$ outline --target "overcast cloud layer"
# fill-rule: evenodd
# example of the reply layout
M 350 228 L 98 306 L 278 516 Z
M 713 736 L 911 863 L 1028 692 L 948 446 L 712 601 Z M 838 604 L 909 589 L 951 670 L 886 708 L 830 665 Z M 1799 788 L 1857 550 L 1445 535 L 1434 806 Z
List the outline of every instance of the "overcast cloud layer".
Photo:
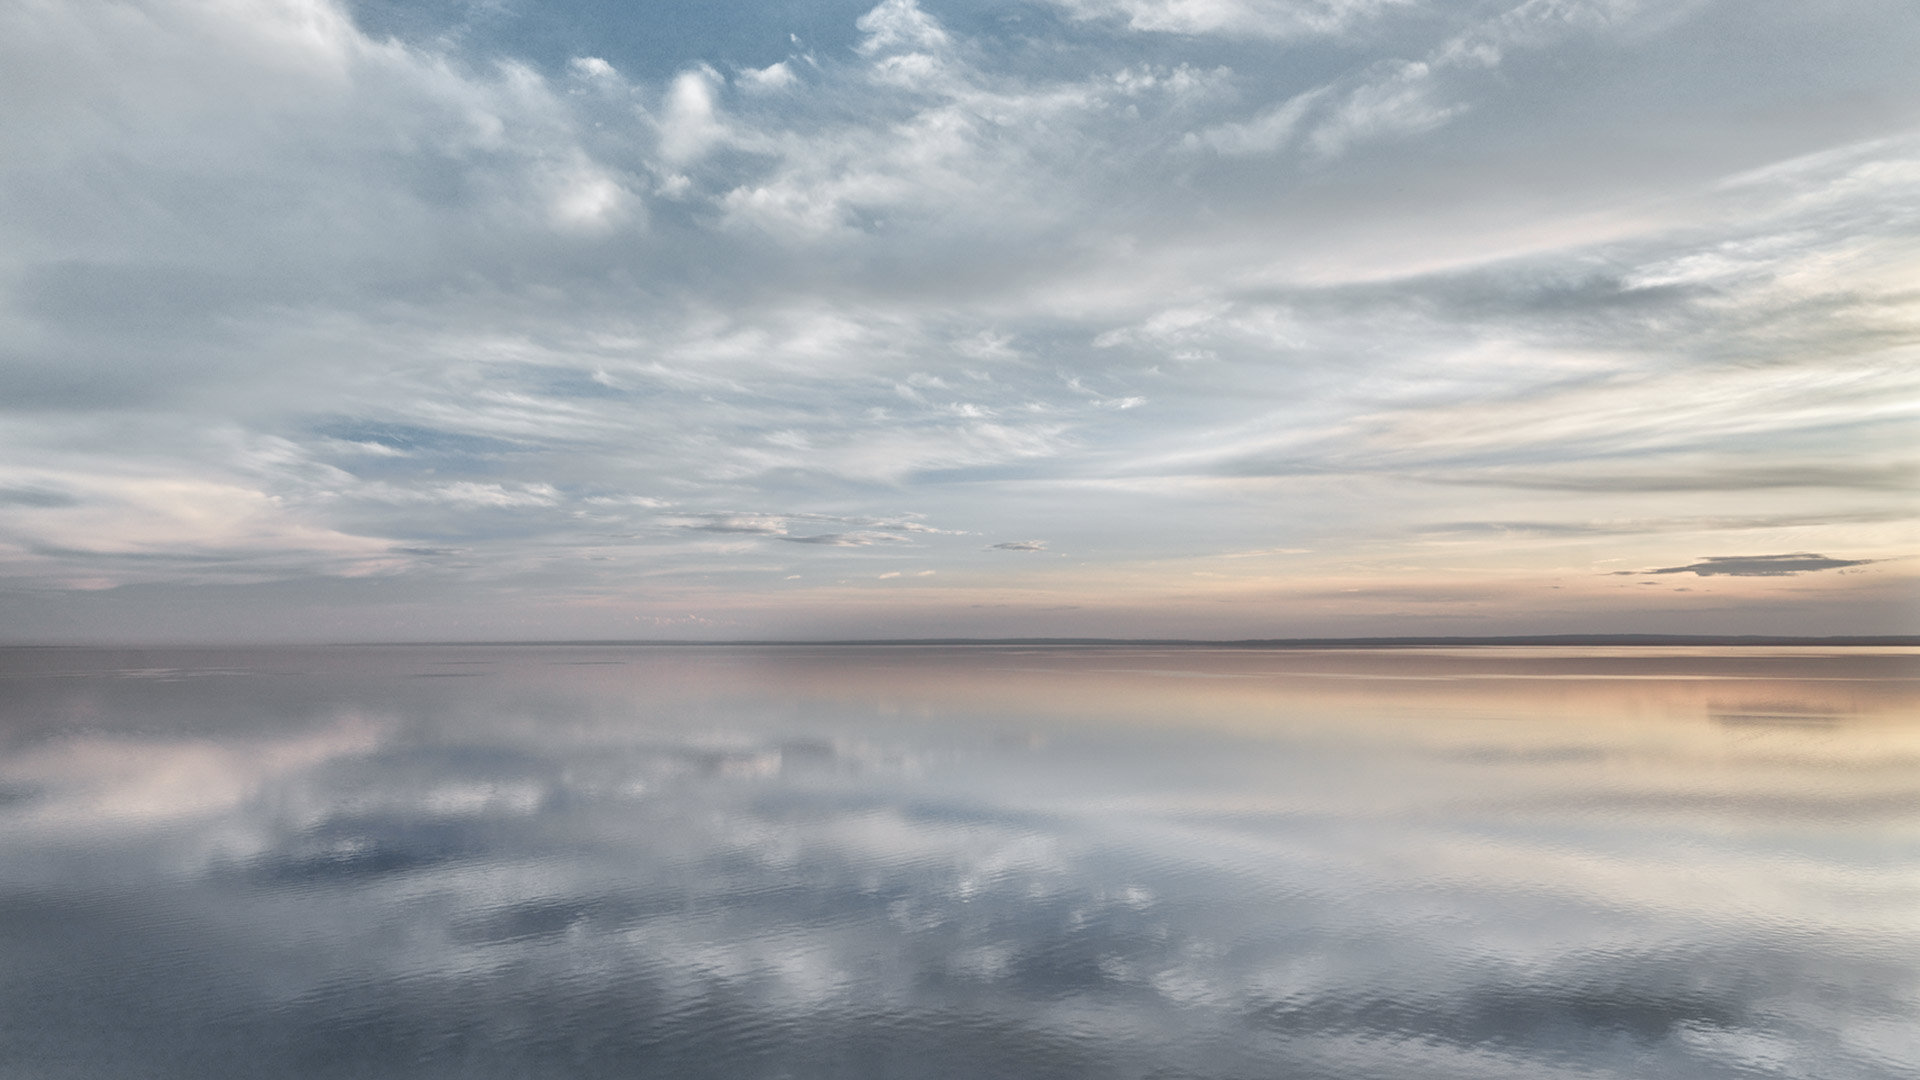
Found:
M 1914 632 L 1920 346 L 1920 24 L 1907 4 L 1091 0 L 745 4 L 683 12 L 592 5 L 337 5 L 316 0 L 17 1 L 0 9 L 0 628 L 8 639 L 1362 634 L 1647 631 L 1814 633 Z

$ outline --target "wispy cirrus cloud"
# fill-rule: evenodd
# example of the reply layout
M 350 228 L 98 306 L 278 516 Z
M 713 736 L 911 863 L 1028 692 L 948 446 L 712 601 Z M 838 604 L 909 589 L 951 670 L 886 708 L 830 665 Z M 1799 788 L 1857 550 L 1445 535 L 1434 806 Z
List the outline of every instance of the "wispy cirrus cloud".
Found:
M 1076 18 L 1116 20 L 1132 31 L 1193 35 L 1235 35 L 1279 39 L 1338 36 L 1353 30 L 1397 8 L 1409 6 L 1408 0 L 1049 0 Z

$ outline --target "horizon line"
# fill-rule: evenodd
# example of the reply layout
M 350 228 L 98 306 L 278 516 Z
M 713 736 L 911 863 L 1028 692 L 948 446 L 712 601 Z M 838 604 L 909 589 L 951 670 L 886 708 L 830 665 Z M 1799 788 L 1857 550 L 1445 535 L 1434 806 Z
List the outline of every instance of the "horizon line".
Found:
M 1409 636 L 1263 638 L 1222 639 L 1178 638 L 1035 637 L 949 637 L 840 639 L 620 639 L 471 640 L 332 643 L 334 647 L 403 646 L 454 646 L 759 647 L 987 646 L 1103 646 L 1289 648 L 1338 647 L 1407 647 L 1453 645 L 1761 645 L 1920 646 L 1920 635 L 1828 635 L 1549 634 L 1543 635 Z
M 1392 648 L 1458 646 L 1848 646 L 1855 647 L 1920 646 L 1920 635 L 1759 635 L 1622 633 L 1618 634 L 1567 634 L 1531 635 L 1314 637 L 1213 639 L 1197 638 L 1128 638 L 1061 636 L 785 639 L 501 639 L 239 643 L 197 642 L 155 643 L 3 643 L 0 648 L 153 649 L 174 648 L 534 647 L 979 647 L 1007 646 L 1309 648 Z

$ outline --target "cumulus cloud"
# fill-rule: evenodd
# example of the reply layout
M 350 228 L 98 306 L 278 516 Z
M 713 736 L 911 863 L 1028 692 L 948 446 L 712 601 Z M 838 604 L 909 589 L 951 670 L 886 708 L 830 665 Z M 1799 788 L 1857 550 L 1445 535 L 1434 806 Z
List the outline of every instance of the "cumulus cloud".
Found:
M 717 100 L 718 73 L 705 67 L 677 75 L 669 87 L 660 124 L 660 151 L 667 161 L 678 166 L 689 164 L 729 138 L 729 131 L 719 115 Z
M 788 88 L 796 84 L 797 78 L 792 67 L 785 61 L 779 61 L 763 68 L 746 70 L 739 73 L 737 79 L 742 87 L 754 91 L 775 91 Z
M 950 39 L 944 27 L 913 0 L 883 0 L 878 5 L 857 19 L 855 25 L 867 35 L 857 48 L 864 54 L 873 54 L 902 49 L 935 50 L 947 45 Z

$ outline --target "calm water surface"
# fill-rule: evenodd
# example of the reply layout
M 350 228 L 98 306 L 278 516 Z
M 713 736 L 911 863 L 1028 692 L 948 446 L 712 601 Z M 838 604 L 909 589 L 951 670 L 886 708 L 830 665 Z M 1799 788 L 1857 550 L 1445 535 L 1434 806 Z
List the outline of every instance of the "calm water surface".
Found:
M 1920 1072 L 1920 658 L 1914 650 L 1762 649 L 1243 651 L 1205 648 L 411 648 L 232 651 L 0 650 L 0 1078 L 567 1077 L 1911 1078 Z

